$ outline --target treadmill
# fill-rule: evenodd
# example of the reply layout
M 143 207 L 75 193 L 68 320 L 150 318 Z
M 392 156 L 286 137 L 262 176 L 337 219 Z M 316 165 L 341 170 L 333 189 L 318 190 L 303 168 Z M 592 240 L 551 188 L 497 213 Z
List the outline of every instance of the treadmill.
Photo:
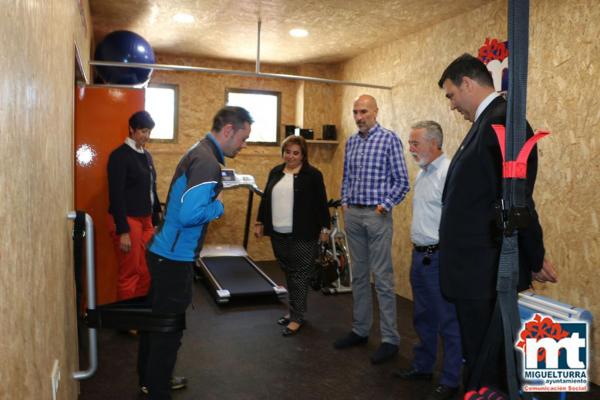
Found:
M 253 199 L 254 194 L 262 196 L 262 192 L 258 187 L 253 176 L 237 174 L 233 169 L 222 169 L 223 190 L 246 188 L 249 192 L 246 217 L 243 246 L 229 245 L 207 245 L 203 247 L 197 262 L 197 266 L 217 304 L 224 304 L 235 298 L 272 296 L 281 299 L 287 294 L 286 288 L 275 283 L 266 273 L 262 271 L 248 255 L 246 250 L 248 242 Z

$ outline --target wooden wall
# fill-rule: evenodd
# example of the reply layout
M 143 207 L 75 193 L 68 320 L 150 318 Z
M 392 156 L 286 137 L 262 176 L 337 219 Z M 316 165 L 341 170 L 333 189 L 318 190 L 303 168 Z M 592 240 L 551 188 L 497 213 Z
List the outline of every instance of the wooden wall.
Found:
M 0 357 L 7 368 L 0 368 L 0 398 L 51 399 L 50 374 L 54 360 L 59 360 L 62 377 L 57 397 L 63 399 L 77 399 L 77 383 L 69 377 L 78 367 L 76 347 L 75 312 L 70 231 L 73 224 L 64 217 L 73 207 L 73 110 L 75 43 L 85 65 L 90 55 L 91 25 L 87 1 L 56 0 L 51 2 L 24 0 L 0 9 L 0 36 L 19 40 L 5 40 L 0 55 L 0 170 L 0 280 L 0 336 L 10 339 L 0 342 Z M 310 145 L 311 159 L 324 172 L 330 197 L 338 197 L 344 139 L 356 130 L 351 115 L 352 100 L 364 92 L 374 94 L 380 104 L 380 123 L 397 131 L 406 144 L 410 124 L 419 119 L 437 119 L 446 132 L 446 152 L 452 156 L 468 127 L 458 114 L 451 112 L 436 82 L 447 63 L 463 52 L 475 53 L 486 37 L 506 38 L 506 0 L 498 1 L 367 52 L 340 66 L 316 65 L 292 68 L 263 65 L 263 71 L 311 75 L 392 85 L 392 92 L 279 80 L 165 72 L 157 72 L 153 81 L 175 83 L 180 86 L 180 137 L 177 145 L 151 144 L 160 176 L 159 189 L 164 199 L 173 170 L 182 153 L 209 130 L 211 117 L 223 104 L 226 87 L 274 90 L 282 92 L 282 125 L 300 122 L 320 135 L 320 124 L 336 123 L 342 140 L 339 145 Z M 545 232 L 548 255 L 560 269 L 559 285 L 536 285 L 540 292 L 562 301 L 590 309 L 600 316 L 600 294 L 594 289 L 596 264 L 600 258 L 599 207 L 597 191 L 600 118 L 598 70 L 599 66 L 600 7 L 595 0 L 532 0 L 528 115 L 533 127 L 550 129 L 554 134 L 540 144 L 540 170 L 535 194 Z M 410 197 L 395 212 L 394 257 L 398 294 L 411 298 L 408 281 Z M 241 222 L 246 195 L 231 193 L 226 195 L 226 215 L 210 229 L 209 242 L 242 242 Z M 250 146 L 228 165 L 241 172 L 255 175 L 260 186 L 264 186 L 268 170 L 280 160 L 278 147 Z M 254 65 L 162 55 L 157 62 L 253 70 Z M 259 260 L 272 258 L 268 240 L 250 242 L 250 254 Z M 599 368 L 592 368 L 593 381 L 600 382 Z M 600 363 L 600 356 L 592 352 L 592 366 Z M 412 179 L 418 169 L 408 160 Z M 595 328 L 592 349 L 600 344 Z
M 331 107 L 337 100 L 333 85 L 275 79 L 252 78 L 227 75 L 156 71 L 151 83 L 169 83 L 179 85 L 179 138 L 176 144 L 151 143 L 148 147 L 154 157 L 158 174 L 158 189 L 161 201 L 165 201 L 172 175 L 181 156 L 186 150 L 210 130 L 213 115 L 225 104 L 225 89 L 235 88 L 277 91 L 281 93 L 281 135 L 284 135 L 284 125 L 296 125 L 298 111 L 304 115 L 302 127 L 315 129 L 315 137 L 320 137 L 323 124 L 340 124 L 335 107 Z M 247 198 L 247 192 L 242 190 L 224 192 L 225 215 L 210 225 L 206 244 L 242 244 Z M 226 159 L 226 166 L 240 173 L 254 175 L 260 188 L 264 188 L 269 170 L 282 161 L 280 146 L 268 146 L 250 145 L 234 159 Z M 253 70 L 254 64 L 160 55 L 157 62 L 166 64 L 191 65 L 234 70 Z M 311 163 L 321 169 L 328 183 L 335 180 L 331 173 L 331 159 L 339 146 L 328 144 L 309 144 L 309 155 Z M 295 68 L 262 65 L 262 72 L 289 74 L 299 74 L 307 71 L 306 75 L 319 73 L 335 77 L 337 69 L 323 65 L 306 66 L 302 72 Z M 258 260 L 273 259 L 269 238 L 258 240 L 251 236 L 248 248 L 251 256 Z M 255 198 L 252 219 L 256 218 L 259 199 Z M 298 108 L 298 98 L 302 99 Z
M 57 399 L 77 399 L 79 386 L 70 375 L 79 368 L 77 348 L 76 322 L 71 238 L 72 222 L 67 220 L 67 212 L 73 210 L 73 114 L 75 71 L 75 43 L 79 48 L 84 66 L 89 58 L 91 27 L 87 1 L 57 0 L 46 2 L 24 0 L 0 6 L 0 35 L 3 39 L 0 55 L 0 189 L 0 339 L 0 399 L 52 399 L 51 372 L 56 359 L 59 363 L 61 377 Z
M 600 312 L 600 299 L 592 287 L 595 264 L 600 257 L 599 204 L 594 184 L 600 166 L 594 156 L 598 154 L 600 115 L 598 104 L 599 79 L 594 79 L 599 66 L 598 43 L 600 6 L 592 0 L 543 1 L 533 0 L 531 4 L 528 117 L 534 128 L 548 129 L 554 133 L 539 145 L 540 167 L 535 196 L 544 230 L 548 257 L 559 267 L 560 283 L 556 285 L 536 285 L 536 291 L 561 301 Z M 379 103 L 379 121 L 399 134 L 406 146 L 410 125 L 420 119 L 434 119 L 441 123 L 445 132 L 445 149 L 448 155 L 453 155 L 470 125 L 457 113 L 452 111 L 437 83 L 443 70 L 452 59 L 465 52 L 476 54 L 486 37 L 503 38 L 507 37 L 506 0 L 498 0 L 404 38 L 374 49 L 338 66 L 309 66 L 297 68 L 269 67 L 276 72 L 337 78 L 393 86 L 392 91 L 315 84 L 307 82 L 286 83 L 282 81 L 224 77 L 156 75 L 158 79 L 180 83 L 180 90 L 206 93 L 212 100 L 211 107 L 203 107 L 209 100 L 189 97 L 187 103 L 181 103 L 182 112 L 191 107 L 182 118 L 193 131 L 181 147 L 186 147 L 208 128 L 210 115 L 222 104 L 220 99 L 226 87 L 262 88 L 281 91 L 286 112 L 282 112 L 282 124 L 321 125 L 324 113 L 338 126 L 340 144 L 336 146 L 311 145 L 311 158 L 324 172 L 330 197 L 339 197 L 345 139 L 356 131 L 351 112 L 353 100 L 362 93 L 374 94 Z M 394 263 L 398 294 L 412 298 L 408 276 L 411 246 L 409 238 L 412 194 L 394 210 Z M 278 150 L 264 147 L 249 147 L 230 165 L 255 175 L 262 186 L 269 168 L 280 160 Z M 218 242 L 231 236 L 241 241 L 241 231 L 225 212 L 225 218 L 213 226 L 208 241 Z M 252 70 L 253 65 L 187 59 L 192 64 L 226 68 Z M 251 240 L 250 253 L 259 260 L 272 257 L 267 240 L 256 244 Z M 165 167 L 159 170 L 167 183 L 173 166 L 179 158 L 179 154 L 164 155 Z M 243 214 L 239 197 L 230 197 L 226 204 L 230 216 Z M 416 176 L 417 166 L 407 157 L 411 181 Z M 166 57 L 166 61 L 177 63 L 186 59 Z M 600 372 L 593 368 L 594 381 L 600 381 Z M 592 364 L 597 364 L 600 358 L 594 354 Z M 600 344 L 594 332 L 593 346 Z M 167 151 L 156 145 L 158 151 Z
M 597 265 L 600 258 L 599 198 L 595 183 L 600 175 L 600 166 L 598 162 L 600 119 L 598 70 L 600 66 L 599 44 L 596 38 L 600 35 L 600 4 L 592 0 L 576 0 L 554 1 L 532 0 L 531 5 L 530 29 L 528 117 L 534 129 L 549 129 L 553 134 L 539 145 L 540 162 L 535 197 L 544 231 L 547 256 L 557 265 L 561 281 L 555 285 L 534 285 L 540 293 L 569 304 L 590 309 L 595 316 L 600 315 L 600 293 L 594 289 Z M 445 151 L 452 156 L 470 126 L 458 113 L 450 111 L 448 102 L 436 84 L 448 63 L 464 52 L 476 54 L 486 37 L 507 39 L 507 1 L 500 0 L 365 53 L 343 65 L 342 79 L 366 81 L 394 86 L 391 92 L 370 91 L 379 101 L 381 122 L 398 133 L 406 146 L 410 125 L 420 119 L 433 119 L 441 123 L 445 133 Z M 398 293 L 405 297 L 412 297 L 409 284 L 411 195 L 395 210 L 394 260 Z M 366 90 L 344 87 L 341 101 L 342 131 L 346 136 L 355 130 L 350 111 L 354 97 Z M 600 346 L 600 336 L 595 322 L 592 349 Z M 417 166 L 407 157 L 411 180 L 416 176 Z M 591 353 L 591 366 L 598 365 L 600 361 L 599 353 Z M 593 381 L 600 382 L 600 369 L 592 368 Z M 337 157 L 334 163 L 339 168 L 342 159 Z

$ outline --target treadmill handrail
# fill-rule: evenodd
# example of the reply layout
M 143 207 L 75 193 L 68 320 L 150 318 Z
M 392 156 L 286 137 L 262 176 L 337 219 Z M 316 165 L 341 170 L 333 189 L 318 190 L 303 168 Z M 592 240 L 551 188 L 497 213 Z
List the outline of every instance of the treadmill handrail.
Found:
M 252 210 L 253 198 L 253 194 L 256 194 L 262 198 L 264 194 L 258 187 L 253 176 L 241 174 L 236 174 L 233 169 L 222 169 L 223 172 L 229 179 L 222 181 L 223 185 L 223 190 L 229 190 L 241 188 L 247 188 L 249 191 L 244 230 L 243 248 L 246 249 L 248 244 Z M 235 179 L 231 180 L 231 175 L 233 175 Z
M 203 261 L 201 257 L 199 257 L 196 265 L 203 270 L 216 288 L 218 290 L 222 290 L 224 289 L 220 284 L 214 275 Z
M 95 279 L 94 236 L 93 221 L 90 215 L 86 213 L 85 218 L 86 257 L 87 292 L 88 309 L 96 309 Z M 97 369 L 98 364 L 97 349 L 97 329 L 88 327 L 88 356 L 89 365 L 88 369 L 73 372 L 72 377 L 77 380 L 87 379 L 94 375 Z M 72 211 L 67 214 L 68 220 L 75 220 L 76 216 L 76 212 Z
M 235 185 L 231 185 L 229 186 L 225 185 L 223 186 L 223 190 L 229 190 L 241 188 L 246 188 L 256 194 L 262 197 L 264 193 L 262 192 L 264 191 L 260 190 L 256 183 L 249 184 L 247 183 L 236 183 Z
M 250 257 L 246 256 L 244 257 L 247 261 L 255 270 L 260 275 L 274 288 L 280 286 L 275 282 L 263 271 L 258 266 Z

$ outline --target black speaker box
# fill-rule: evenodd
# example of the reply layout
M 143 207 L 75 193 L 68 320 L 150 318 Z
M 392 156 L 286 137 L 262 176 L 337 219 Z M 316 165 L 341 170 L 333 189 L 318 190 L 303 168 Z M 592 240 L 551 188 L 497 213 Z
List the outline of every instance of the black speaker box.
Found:
M 323 125 L 323 127 L 322 136 L 323 140 L 337 140 L 337 136 L 336 127 L 335 125 Z
M 294 125 L 285 125 L 285 137 L 294 135 L 296 126 Z
M 312 129 L 300 129 L 300 136 L 308 140 L 310 140 L 314 138 L 314 133 Z

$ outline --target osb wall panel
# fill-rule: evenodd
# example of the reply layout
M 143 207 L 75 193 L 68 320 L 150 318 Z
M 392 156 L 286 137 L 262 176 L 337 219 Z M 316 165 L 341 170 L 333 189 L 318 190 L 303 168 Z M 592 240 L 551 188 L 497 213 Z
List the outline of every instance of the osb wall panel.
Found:
M 61 376 L 58 399 L 77 399 L 78 385 L 70 376 L 78 368 L 75 302 L 70 228 L 73 224 L 65 218 L 73 203 L 72 133 L 74 80 L 74 41 L 78 43 L 84 63 L 89 59 L 90 22 L 86 2 L 82 2 L 88 29 L 84 28 L 77 1 L 59 0 L 53 2 L 21 1 L 0 8 L 0 37 L 19 39 L 4 40 L 0 60 L 2 73 L 0 80 L 0 213 L 0 337 L 4 338 L 0 343 L 0 399 L 51 399 L 51 371 L 55 360 L 59 361 Z
M 596 22 L 600 16 L 600 5 L 594 1 L 531 1 L 528 117 L 534 128 L 550 129 L 554 134 L 539 144 L 540 166 L 535 196 L 544 230 L 547 255 L 557 266 L 561 281 L 556 285 L 535 285 L 537 291 L 560 301 L 589 309 L 597 316 L 600 312 L 600 293 L 593 288 L 595 272 L 600 258 L 597 183 L 600 167 L 598 162 L 600 117 L 598 94 L 600 87 L 598 76 L 600 47 L 596 39 L 600 33 L 600 27 Z M 497 1 L 355 58 L 343 66 L 342 79 L 364 81 L 392 85 L 390 96 L 376 95 L 380 103 L 380 122 L 397 131 L 404 143 L 411 180 L 416 176 L 417 167 L 409 158 L 406 146 L 410 125 L 419 119 L 431 119 L 439 121 L 445 132 L 445 151 L 452 156 L 470 126 L 458 113 L 450 111 L 449 104 L 436 84 L 443 70 L 452 59 L 465 52 L 475 54 L 486 37 L 507 38 L 506 1 Z M 411 194 L 395 212 L 394 263 L 398 294 L 412 298 L 408 277 L 410 261 L 410 246 Z M 345 111 L 360 92 L 357 88 L 343 88 L 341 110 Z M 354 130 L 352 119 L 342 118 L 344 136 Z M 592 349 L 597 347 L 600 342 L 596 323 L 594 323 Z M 600 382 L 599 368 L 592 368 L 592 380 Z M 600 358 L 597 353 L 591 353 L 591 365 L 598 365 Z
M 303 93 L 302 100 L 303 128 L 313 129 L 315 140 L 322 139 L 322 131 L 323 125 L 332 124 L 340 129 L 341 116 L 339 111 L 340 97 L 340 86 L 332 84 L 324 84 L 307 81 L 302 83 Z M 328 198 L 339 198 L 339 182 L 341 175 L 335 170 L 334 155 L 340 149 L 341 145 L 329 144 L 309 144 L 309 150 L 311 162 L 315 160 L 324 175 Z M 307 64 L 298 67 L 298 74 L 305 76 L 332 79 L 339 79 L 339 65 Z
M 335 92 L 332 84 L 318 84 L 310 82 L 305 82 L 304 89 L 304 109 L 303 128 L 313 129 L 315 139 L 322 139 L 322 129 L 323 125 L 328 124 L 338 125 L 339 115 L 335 106 L 336 101 Z
M 150 143 L 149 148 L 153 155 L 158 173 L 158 189 L 161 201 L 165 201 L 172 175 L 181 155 L 199 139 L 203 137 L 210 129 L 215 112 L 224 105 L 226 88 L 237 88 L 267 90 L 281 92 L 281 135 L 286 124 L 296 125 L 297 98 L 299 87 L 298 82 L 289 80 L 253 78 L 224 75 L 157 71 L 152 78 L 152 83 L 170 83 L 179 85 L 179 125 L 178 142 L 174 144 Z M 244 189 L 224 192 L 225 215 L 210 225 L 206 239 L 206 244 L 242 244 L 248 194 Z M 233 159 L 226 159 L 226 166 L 235 169 L 238 173 L 249 174 L 255 177 L 260 188 L 264 188 L 269 170 L 282 161 L 279 146 L 266 146 L 250 145 Z M 157 62 L 166 64 L 193 65 L 225 69 L 253 71 L 253 64 L 159 55 Z M 310 144 L 309 155 L 312 164 L 321 169 L 327 181 L 330 175 L 330 163 L 336 145 Z M 333 90 L 329 85 L 315 84 L 316 88 L 305 96 L 303 87 L 301 95 L 305 104 L 310 104 L 316 110 L 326 109 L 322 104 L 332 97 L 328 92 Z M 274 259 L 268 238 L 257 240 L 251 234 L 248 249 L 251 256 L 257 260 Z M 299 74 L 296 68 L 262 65 L 260 69 L 264 72 L 288 74 Z M 252 216 L 252 222 L 256 217 L 259 200 L 255 195 Z M 318 71 L 327 71 L 326 67 Z
M 451 112 L 441 91 L 436 84 L 447 62 L 466 51 L 476 51 L 485 37 L 498 35 L 488 27 L 503 26 L 501 22 L 491 23 L 506 14 L 495 4 L 474 11 L 465 16 L 453 19 L 406 38 L 373 50 L 344 64 L 342 79 L 363 81 L 393 86 L 392 91 L 374 90 L 363 90 L 356 88 L 343 88 L 342 108 L 351 109 L 354 99 L 363 92 L 371 94 L 377 99 L 379 108 L 378 120 L 382 125 L 395 131 L 400 137 L 404 146 L 406 160 L 412 187 L 418 168 L 408 153 L 408 136 L 411 124 L 421 119 L 434 119 L 441 123 L 445 131 L 445 139 L 444 148 L 448 154 L 452 155 L 468 129 L 468 124 L 456 113 Z M 412 298 L 409 280 L 410 258 L 411 252 L 410 233 L 412 190 L 407 197 L 394 211 L 394 223 L 393 256 L 394 260 L 396 285 L 399 294 L 405 297 Z M 344 133 L 356 131 L 352 118 L 343 119 Z M 454 35 L 448 35 L 447 31 L 452 31 Z M 482 25 L 482 20 L 489 21 Z
M 339 127 L 340 118 L 339 109 L 339 97 L 333 84 L 323 84 L 306 81 L 303 86 L 304 92 L 303 117 L 303 128 L 313 129 L 315 139 L 322 138 L 322 126 L 326 124 L 333 124 Z M 328 79 L 338 79 L 339 69 L 336 65 L 309 64 L 298 67 L 298 73 L 304 76 L 325 78 Z
M 567 303 L 590 309 L 597 322 L 600 316 L 600 293 L 595 286 L 600 256 L 600 230 L 599 223 L 600 203 L 597 189 L 600 178 L 600 143 L 598 133 L 600 129 L 600 103 L 598 95 L 600 91 L 600 46 L 596 38 L 600 37 L 600 3 L 592 0 L 548 1 L 537 0 L 533 4 L 531 12 L 530 76 L 528 98 L 528 114 L 533 126 L 550 130 L 553 134 L 540 144 L 540 168 L 535 196 L 544 230 L 546 250 L 560 271 L 560 284 L 544 286 L 543 293 Z M 592 374 L 595 383 L 600 383 L 600 352 L 590 352 L 593 367 Z M 592 351 L 600 347 L 599 323 L 594 322 Z

